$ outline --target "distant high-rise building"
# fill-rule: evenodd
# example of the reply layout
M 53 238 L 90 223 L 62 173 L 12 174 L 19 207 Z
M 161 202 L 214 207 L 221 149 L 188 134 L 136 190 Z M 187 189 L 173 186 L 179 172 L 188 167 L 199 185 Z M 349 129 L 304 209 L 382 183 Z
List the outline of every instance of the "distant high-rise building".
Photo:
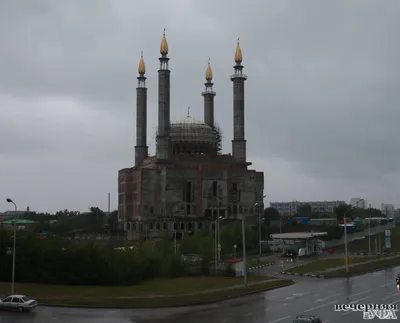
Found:
M 388 204 L 382 203 L 381 206 L 381 211 L 385 216 L 390 217 L 394 217 L 395 209 L 394 205 L 392 204 Z
M 358 208 L 366 209 L 368 207 L 367 200 L 360 198 L 351 198 L 350 201 L 350 205 L 351 205 Z

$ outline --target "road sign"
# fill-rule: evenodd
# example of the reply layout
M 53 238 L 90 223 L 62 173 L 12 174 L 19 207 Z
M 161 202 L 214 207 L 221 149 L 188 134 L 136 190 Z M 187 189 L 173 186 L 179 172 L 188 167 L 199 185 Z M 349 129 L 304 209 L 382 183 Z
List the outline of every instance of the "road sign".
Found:
M 391 230 L 385 230 L 385 237 L 391 237 Z
M 12 247 L 7 247 L 6 250 L 6 255 L 8 256 L 12 255 L 13 252 Z
M 391 249 L 391 237 L 386 236 L 385 239 L 385 248 L 387 249 Z
M 218 245 L 218 251 L 221 251 L 221 245 Z
M 235 250 L 237 247 L 236 243 L 234 246 Z

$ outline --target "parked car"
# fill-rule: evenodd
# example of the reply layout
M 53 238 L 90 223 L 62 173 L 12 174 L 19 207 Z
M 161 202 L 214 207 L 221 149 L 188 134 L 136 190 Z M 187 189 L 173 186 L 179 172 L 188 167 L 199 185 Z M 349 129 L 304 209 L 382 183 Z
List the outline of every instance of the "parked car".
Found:
M 307 315 L 299 315 L 301 316 L 297 316 L 293 323 L 322 323 L 322 320 L 315 316 Z
M 3 309 L 22 312 L 28 312 L 35 308 L 38 304 L 39 303 L 35 300 L 25 295 L 10 295 L 0 300 L 0 308 Z

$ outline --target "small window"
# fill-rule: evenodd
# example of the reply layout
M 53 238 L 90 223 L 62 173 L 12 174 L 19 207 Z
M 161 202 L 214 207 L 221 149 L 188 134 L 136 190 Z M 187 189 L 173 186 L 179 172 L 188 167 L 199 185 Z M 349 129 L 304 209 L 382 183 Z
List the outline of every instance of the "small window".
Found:
M 150 230 L 153 230 L 154 226 L 154 224 L 152 222 L 150 225 Z
M 204 223 L 200 222 L 198 224 L 198 229 L 201 230 L 202 228 L 202 224 Z
M 192 224 L 190 221 L 188 224 L 188 230 L 191 231 L 192 231 Z
M 15 298 L 12 299 L 12 303 L 21 303 L 21 302 L 20 298 L 13 297 Z
M 156 229 L 159 230 L 160 230 L 161 226 L 160 227 L 160 223 L 157 223 L 156 225 Z
M 150 207 L 150 214 L 153 214 L 154 210 L 154 208 L 152 207 Z
M 180 226 L 181 228 L 181 230 L 185 230 L 185 223 L 181 222 Z
M 10 297 L 8 297 L 4 299 L 3 298 L 2 302 L 7 303 L 11 302 L 12 298 Z
M 177 223 L 174 223 L 174 230 L 177 230 L 178 228 L 178 227 Z
M 166 230 L 167 228 L 167 224 L 165 223 L 163 223 L 163 230 Z

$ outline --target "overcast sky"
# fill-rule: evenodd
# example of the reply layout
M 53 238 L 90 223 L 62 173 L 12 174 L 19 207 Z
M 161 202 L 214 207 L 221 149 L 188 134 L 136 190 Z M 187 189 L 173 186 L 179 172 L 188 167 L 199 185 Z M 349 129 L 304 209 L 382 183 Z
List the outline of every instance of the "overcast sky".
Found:
M 244 71 L 248 76 L 246 87 L 246 135 L 249 159 L 255 169 L 264 171 L 266 201 L 317 200 L 348 200 L 352 197 L 361 197 L 378 207 L 381 202 L 400 204 L 400 132 L 397 127 L 400 119 L 400 48 L 398 34 L 400 27 L 400 1 L 337 0 L 333 1 L 240 0 L 218 1 L 164 0 L 160 1 L 86 0 L 53 1 L 49 0 L 0 0 L 0 197 L 0 211 L 12 209 L 4 200 L 9 196 L 22 208 L 51 212 L 66 208 L 85 211 L 92 205 L 107 209 L 107 193 L 111 193 L 111 209 L 117 209 L 117 171 L 134 164 L 136 87 L 137 67 L 142 49 L 147 68 L 149 152 L 154 155 L 157 114 L 157 73 L 160 41 L 165 27 L 169 46 L 171 77 L 171 120 L 186 116 L 188 105 L 193 116 L 203 118 L 204 73 L 210 56 L 214 79 L 216 120 L 224 132 L 223 152 L 230 153 L 232 136 L 232 88 L 233 58 L 238 36 L 242 47 Z

